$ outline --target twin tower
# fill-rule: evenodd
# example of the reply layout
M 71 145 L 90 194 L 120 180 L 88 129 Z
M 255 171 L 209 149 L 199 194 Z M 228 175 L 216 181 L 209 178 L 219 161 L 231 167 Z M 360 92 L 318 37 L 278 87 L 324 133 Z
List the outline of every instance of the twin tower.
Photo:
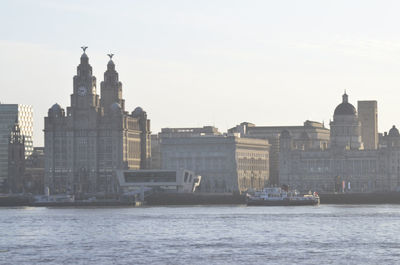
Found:
M 125 169 L 144 169 L 148 167 L 151 155 L 150 140 L 150 122 L 145 111 L 139 107 L 130 113 L 125 110 L 125 101 L 122 96 L 122 84 L 119 79 L 111 54 L 103 80 L 100 85 L 100 97 L 97 93 L 96 78 L 93 74 L 86 51 L 87 47 L 82 47 L 83 51 L 77 69 L 77 73 L 73 79 L 73 92 L 71 96 L 71 103 L 66 112 L 60 105 L 55 104 L 48 110 L 48 115 L 45 119 L 45 186 L 54 194 L 61 193 L 78 194 L 97 193 L 113 193 L 117 191 L 117 185 L 115 176 L 116 170 Z

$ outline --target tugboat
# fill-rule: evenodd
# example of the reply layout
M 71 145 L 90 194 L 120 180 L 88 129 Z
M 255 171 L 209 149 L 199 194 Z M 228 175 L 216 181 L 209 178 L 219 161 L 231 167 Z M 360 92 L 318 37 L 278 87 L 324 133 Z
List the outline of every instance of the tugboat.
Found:
M 316 192 L 303 195 L 299 194 L 296 190 L 289 191 L 288 187 L 286 185 L 281 188 L 277 187 L 265 188 L 261 191 L 254 192 L 253 194 L 247 194 L 246 199 L 248 206 L 295 206 L 314 205 L 318 205 L 320 202 L 320 198 Z

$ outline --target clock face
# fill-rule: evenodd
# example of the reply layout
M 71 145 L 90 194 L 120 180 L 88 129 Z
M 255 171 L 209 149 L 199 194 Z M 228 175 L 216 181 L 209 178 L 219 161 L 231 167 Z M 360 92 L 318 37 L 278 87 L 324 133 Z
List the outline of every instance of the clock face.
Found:
M 82 86 L 80 86 L 77 91 L 78 95 L 82 96 L 86 95 L 87 91 L 86 87 Z

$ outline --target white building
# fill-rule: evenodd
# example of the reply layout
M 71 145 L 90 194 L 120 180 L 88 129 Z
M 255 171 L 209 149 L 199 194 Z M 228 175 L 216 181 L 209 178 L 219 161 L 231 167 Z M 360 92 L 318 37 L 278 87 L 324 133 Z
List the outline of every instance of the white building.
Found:
M 196 188 L 200 185 L 201 177 L 196 175 L 191 171 L 182 169 L 174 171 L 170 170 L 117 170 L 116 173 L 120 187 L 124 193 L 139 191 L 148 188 L 153 188 L 160 189 L 167 191 L 182 193 L 188 193 L 195 192 Z

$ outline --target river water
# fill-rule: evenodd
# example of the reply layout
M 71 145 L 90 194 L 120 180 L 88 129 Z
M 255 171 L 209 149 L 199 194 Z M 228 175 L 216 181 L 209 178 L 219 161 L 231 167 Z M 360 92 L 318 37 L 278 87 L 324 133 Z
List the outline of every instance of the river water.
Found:
M 400 262 L 400 205 L 368 205 L 356 206 L 334 205 L 298 207 L 253 207 L 239 206 L 103 208 L 0 208 L 0 264 L 395 264 Z

